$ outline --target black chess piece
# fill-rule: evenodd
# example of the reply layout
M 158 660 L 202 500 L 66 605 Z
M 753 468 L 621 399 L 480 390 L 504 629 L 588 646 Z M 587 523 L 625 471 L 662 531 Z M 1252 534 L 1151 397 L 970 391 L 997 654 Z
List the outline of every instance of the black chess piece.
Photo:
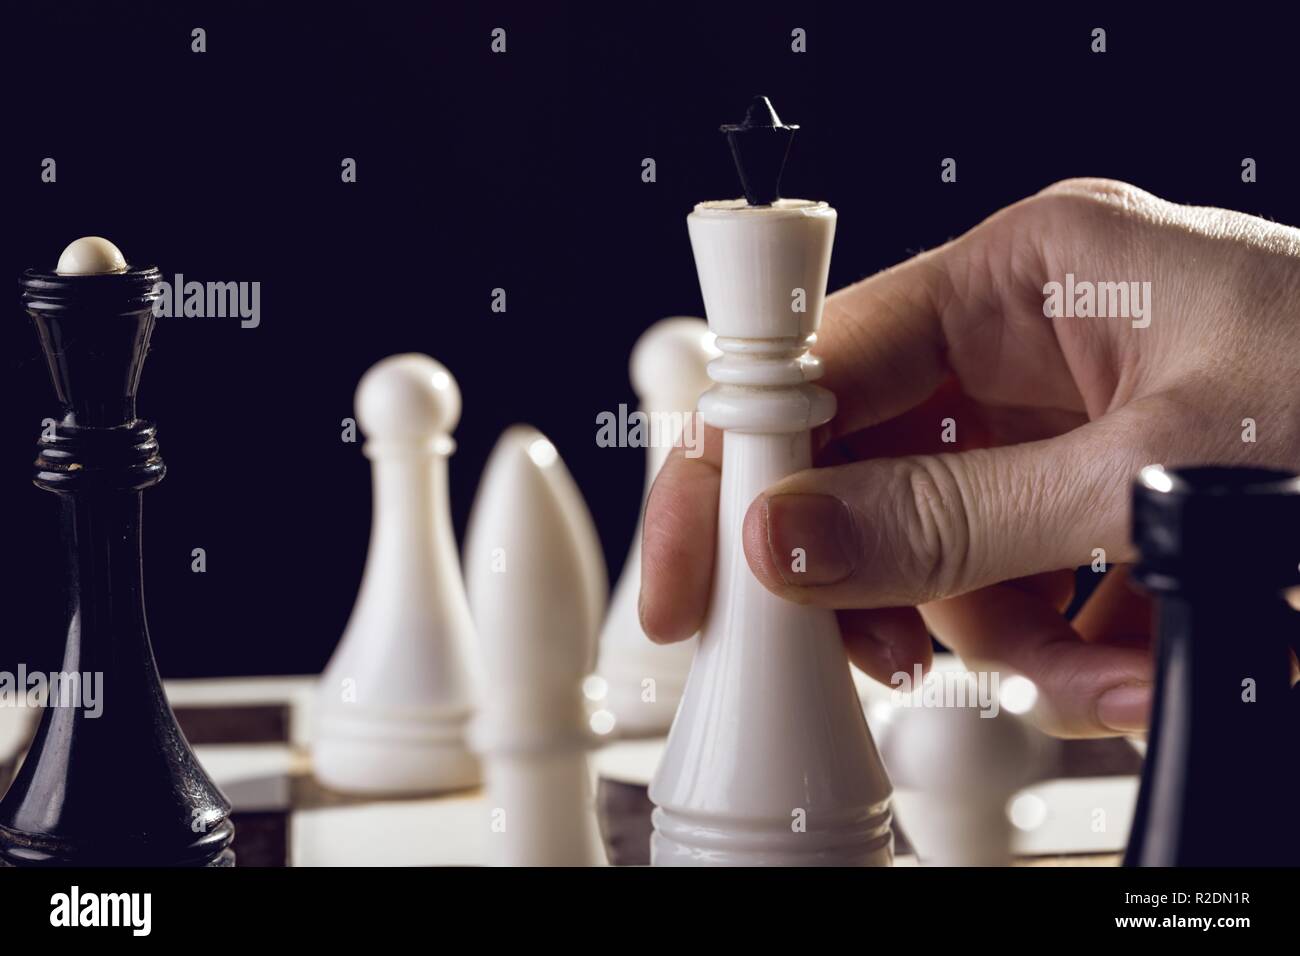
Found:
M 751 102 L 742 123 L 724 125 L 719 129 L 726 136 L 748 205 L 765 206 L 775 203 L 780 197 L 780 182 L 794 134 L 799 126 L 782 124 L 767 96 L 755 96 Z
M 1293 473 L 1253 468 L 1205 467 L 1166 470 L 1155 466 L 1144 469 L 1134 486 L 1133 537 L 1141 555 L 1133 579 L 1157 598 L 1157 678 L 1149 737 L 1139 796 L 1124 863 L 1130 866 L 1244 866 L 1300 864 L 1300 831 L 1294 814 L 1300 799 L 1291 727 L 1293 722 L 1289 645 L 1300 629 L 1300 616 L 1286 602 L 1284 590 L 1300 584 L 1300 478 Z
M 48 701 L 28 756 L 0 805 L 0 862 L 12 865 L 234 866 L 230 804 L 203 770 L 179 728 L 163 691 L 148 634 L 142 588 L 141 493 L 165 475 L 153 424 L 136 417 L 136 390 L 152 331 L 160 270 L 149 266 L 112 274 L 66 275 L 29 269 L 22 277 L 23 300 L 35 326 L 64 416 L 40 438 L 34 484 L 59 496 L 68 560 L 64 673 L 102 673 L 102 705 L 97 717 L 87 708 Z

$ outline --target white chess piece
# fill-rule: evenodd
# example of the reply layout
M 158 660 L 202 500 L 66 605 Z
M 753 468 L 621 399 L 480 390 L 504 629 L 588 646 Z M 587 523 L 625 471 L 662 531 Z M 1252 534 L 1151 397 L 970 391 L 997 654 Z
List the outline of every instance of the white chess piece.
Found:
M 586 754 L 594 742 L 587 721 L 581 684 L 591 668 L 607 588 L 596 530 L 578 490 L 553 445 L 535 429 L 515 425 L 501 436 L 489 460 L 471 514 L 465 549 L 466 584 L 482 650 L 485 691 L 470 735 L 485 764 L 493 862 L 499 865 L 578 866 L 604 863 Z
M 1013 838 L 1009 804 L 1015 793 L 1042 777 L 1056 753 L 1056 743 L 1004 704 L 996 710 L 978 708 L 973 674 L 952 675 L 969 681 L 968 706 L 928 706 L 920 703 L 921 694 L 913 694 L 914 705 L 894 707 L 883 734 L 882 747 L 891 776 L 900 790 L 910 791 L 909 813 L 904 822 L 906 834 L 922 863 L 934 866 L 1006 866 L 1012 861 Z
M 640 586 L 642 525 L 640 519 L 601 634 L 597 672 L 608 688 L 600 706 L 614 715 L 616 733 L 631 735 L 661 734 L 667 731 L 676 712 L 697 644 L 696 639 L 665 645 L 653 643 L 641 629 L 638 612 Z M 702 441 L 698 423 L 684 418 L 694 413 L 700 396 L 708 387 L 707 363 L 718 355 L 706 323 L 699 318 L 675 317 L 658 321 L 639 338 L 632 351 L 630 365 L 632 384 L 640 402 L 640 410 L 661 424 L 658 443 L 648 446 L 646 479 L 641 500 L 643 510 L 648 491 L 678 437 L 670 430 L 680 427 L 683 440 Z M 645 424 L 647 436 L 652 426 Z
M 477 784 L 480 770 L 464 736 L 473 707 L 473 628 L 453 535 L 448 498 L 448 457 L 456 447 L 450 435 L 460 416 L 461 396 L 454 380 L 443 366 L 425 355 L 403 354 L 381 360 L 362 377 L 356 393 L 356 413 L 373 473 L 373 514 L 369 551 L 357 601 L 342 639 L 322 677 L 316 696 L 313 759 L 315 774 L 326 786 L 345 792 L 411 794 L 455 789 Z
M 655 804 L 651 859 L 657 865 L 887 865 L 892 862 L 891 787 L 865 722 L 834 611 L 787 602 L 766 590 L 751 573 L 742 549 L 741 528 L 747 507 L 767 486 L 811 464 L 810 430 L 834 416 L 834 396 L 811 383 L 821 369 L 807 351 L 820 320 L 837 213 L 824 203 L 785 199 L 760 208 L 740 200 L 699 204 L 687 220 L 709 322 L 723 356 L 708 367 L 715 385 L 699 402 L 705 421 L 725 430 L 717 553 L 710 607 L 680 708 L 649 795 Z

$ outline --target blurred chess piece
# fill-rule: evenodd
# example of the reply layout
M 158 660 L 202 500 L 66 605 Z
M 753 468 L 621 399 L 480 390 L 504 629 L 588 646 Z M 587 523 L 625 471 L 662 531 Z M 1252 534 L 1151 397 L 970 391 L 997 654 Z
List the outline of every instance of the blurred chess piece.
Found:
M 606 593 L 603 562 L 595 527 L 578 490 L 552 443 L 533 428 L 514 426 L 501 436 L 488 462 L 471 513 L 465 548 L 465 572 L 470 602 L 480 639 L 486 688 L 471 736 L 485 766 L 492 861 L 501 866 L 583 866 L 604 863 L 587 755 L 595 739 L 588 726 L 582 684 L 591 669 Z
M 1012 861 L 1013 824 L 1009 811 L 1011 799 L 1025 787 L 1043 778 L 1055 761 L 1058 745 L 1020 715 L 1031 709 L 1037 694 L 1031 682 L 1021 677 L 1008 677 L 1001 685 L 996 707 L 980 708 L 976 674 L 951 672 L 927 678 L 967 681 L 967 687 L 960 706 L 933 706 L 924 704 L 920 692 L 914 692 L 908 706 L 894 706 L 885 728 L 880 747 L 891 778 L 899 790 L 912 792 L 914 810 L 906 818 L 906 834 L 925 866 L 1006 866 Z
M 326 786 L 342 792 L 408 794 L 436 792 L 472 786 L 480 780 L 478 764 L 464 740 L 473 707 L 473 629 L 453 535 L 448 494 L 448 458 L 456 446 L 450 435 L 460 417 L 461 397 L 454 379 L 440 363 L 422 354 L 402 354 L 381 360 L 362 377 L 356 393 L 356 413 L 373 473 L 373 515 L 369 551 L 357 601 L 344 634 L 321 679 L 316 697 L 313 760 L 316 777 Z
M 634 736 L 666 733 L 677 710 L 698 642 L 697 638 L 664 646 L 653 642 L 642 632 L 638 612 L 641 571 L 642 520 L 638 520 L 634 537 L 601 634 L 597 674 L 605 681 L 605 695 L 598 703 L 614 717 L 614 733 Z M 658 439 L 648 446 L 646 479 L 641 500 L 642 512 L 652 484 L 676 440 L 689 447 L 703 441 L 702 425 L 694 415 L 698 399 L 709 386 L 707 363 L 720 354 L 703 319 L 675 316 L 655 323 L 638 339 L 630 358 L 631 381 L 640 403 L 639 411 L 649 418 L 642 425 L 647 440 Z
M 1124 862 L 1126 866 L 1181 867 L 1300 866 L 1300 832 L 1294 817 L 1300 801 L 1300 765 L 1284 745 L 1293 724 L 1292 649 L 1300 643 L 1300 621 L 1284 594 L 1300 584 L 1300 475 L 1293 471 L 1214 465 L 1171 468 L 1153 465 L 1142 468 L 1132 490 L 1132 538 L 1140 557 L 1130 579 L 1153 597 L 1156 608 L 1156 676 L 1147 749 Z

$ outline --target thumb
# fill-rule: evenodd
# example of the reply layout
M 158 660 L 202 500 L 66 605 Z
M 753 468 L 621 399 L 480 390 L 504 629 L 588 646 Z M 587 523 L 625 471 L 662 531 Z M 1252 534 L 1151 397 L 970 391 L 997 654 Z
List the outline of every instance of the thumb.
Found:
M 1113 425 L 1105 418 L 1049 440 L 959 453 L 872 460 L 800 472 L 770 487 L 750 505 L 744 524 L 744 547 L 750 567 L 765 587 L 790 600 L 837 608 L 869 608 L 917 605 L 1010 579 L 1090 563 L 1100 547 L 1109 563 L 1128 559 L 1127 502 L 1130 478 L 1140 466 L 1138 450 L 1128 451 Z

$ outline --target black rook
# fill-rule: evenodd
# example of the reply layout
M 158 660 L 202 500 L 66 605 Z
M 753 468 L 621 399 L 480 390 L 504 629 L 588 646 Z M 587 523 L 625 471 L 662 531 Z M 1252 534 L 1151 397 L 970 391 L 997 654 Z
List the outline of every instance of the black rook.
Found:
M 0 806 L 0 865 L 146 865 L 231 866 L 234 862 L 230 805 L 199 764 L 179 728 L 162 689 L 148 634 L 142 590 L 141 491 L 161 480 L 165 471 L 152 423 L 135 417 L 136 390 L 154 322 L 156 268 L 136 268 L 114 273 L 74 275 L 28 270 L 22 278 L 23 304 L 33 320 L 63 412 L 63 419 L 42 435 L 35 467 L 35 483 L 61 499 L 63 533 L 69 557 L 66 646 L 62 666 L 64 673 L 102 673 L 102 709 L 97 716 L 71 701 L 49 701 L 26 759 Z
M 1167 470 L 1155 466 L 1144 469 L 1134 488 L 1133 535 L 1141 557 L 1133 577 L 1158 600 L 1157 679 L 1148 747 L 1125 866 L 1228 866 L 1300 864 L 1297 771 L 1291 724 L 1289 643 L 1300 628 L 1300 616 L 1285 601 L 1284 590 L 1300 584 L 1300 477 L 1287 472 L 1247 468 L 1207 467 Z

